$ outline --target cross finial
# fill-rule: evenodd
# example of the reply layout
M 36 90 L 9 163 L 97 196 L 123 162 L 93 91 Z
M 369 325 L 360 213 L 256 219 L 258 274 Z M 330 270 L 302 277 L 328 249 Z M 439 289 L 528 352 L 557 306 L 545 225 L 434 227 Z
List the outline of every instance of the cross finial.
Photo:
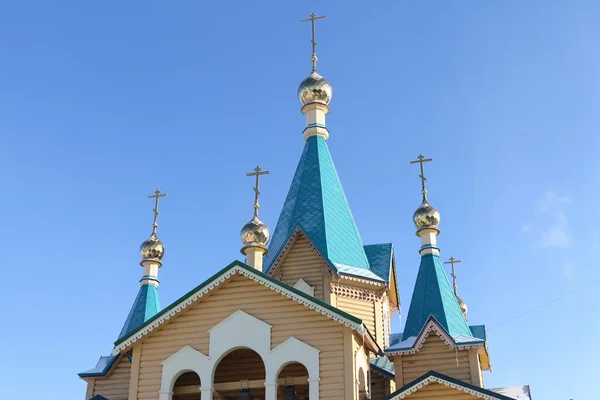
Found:
M 154 198 L 155 200 L 155 206 L 153 210 L 154 214 L 153 229 L 152 234 L 156 235 L 156 230 L 158 226 L 157 220 L 159 215 L 159 199 L 162 197 L 166 197 L 167 195 L 166 193 L 162 193 L 158 188 L 154 193 L 156 194 L 148 196 L 148 198 Z
M 313 65 L 312 70 L 313 68 L 313 72 L 317 72 L 316 61 L 317 63 L 316 48 L 317 44 L 315 38 L 315 21 L 320 19 L 324 19 L 327 17 L 325 16 L 318 16 L 314 13 L 310 13 L 310 18 L 299 21 L 302 22 L 309 22 L 310 20 L 312 27 L 312 34 L 311 38 L 312 48 L 312 58 L 311 58 Z
M 446 264 L 451 264 L 452 270 L 451 275 L 453 279 L 453 288 L 455 296 L 458 296 L 457 292 L 456 277 L 454 264 L 461 263 L 461 260 L 457 260 L 453 257 L 450 257 L 449 261 L 443 263 Z
M 421 178 L 422 184 L 422 188 L 423 201 L 424 203 L 427 199 L 426 194 L 427 192 L 426 187 L 426 183 L 427 179 L 424 175 L 424 163 L 433 161 L 432 160 L 432 158 L 426 159 L 425 158 L 422 154 L 420 154 L 415 161 L 411 161 L 410 164 L 414 164 L 419 163 L 420 165 L 420 173 L 419 177 Z
M 259 179 L 261 175 L 271 174 L 270 173 L 269 171 L 263 171 L 260 166 L 257 166 L 253 171 L 255 172 L 246 173 L 246 176 L 254 176 L 256 177 L 256 181 L 254 189 L 255 194 L 254 211 L 254 217 L 258 217 L 258 209 L 260 208 L 259 203 L 259 197 L 260 193 L 259 188 Z

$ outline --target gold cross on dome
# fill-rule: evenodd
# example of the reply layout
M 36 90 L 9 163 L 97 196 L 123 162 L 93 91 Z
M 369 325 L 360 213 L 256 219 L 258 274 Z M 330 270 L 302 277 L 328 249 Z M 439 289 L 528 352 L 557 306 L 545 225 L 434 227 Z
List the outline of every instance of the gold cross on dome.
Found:
M 258 209 L 260 208 L 259 203 L 259 197 L 260 193 L 259 188 L 259 179 L 261 175 L 265 175 L 270 174 L 270 173 L 271 172 L 262 170 L 260 166 L 257 166 L 253 171 L 253 172 L 246 173 L 246 176 L 254 176 L 256 177 L 256 181 L 254 189 L 255 194 L 254 211 L 254 216 L 258 218 Z
M 456 277 L 454 264 L 459 263 L 461 263 L 461 260 L 457 260 L 453 257 L 450 257 L 449 261 L 444 262 L 444 264 L 451 264 L 452 270 L 451 275 L 453 279 L 453 287 L 455 295 L 457 295 L 457 292 Z
M 426 195 L 427 192 L 426 187 L 426 183 L 427 179 L 424 175 L 424 163 L 433 161 L 432 160 L 432 158 L 426 159 L 425 158 L 421 153 L 417 158 L 419 159 L 410 162 L 410 164 L 414 164 L 419 163 L 420 165 L 420 173 L 419 177 L 421 178 L 422 184 L 422 191 L 423 199 L 424 203 L 427 200 Z
M 310 18 L 299 21 L 302 22 L 311 22 L 312 28 L 311 45 L 312 43 L 312 53 L 313 71 L 316 71 L 316 63 L 317 59 L 316 54 L 316 48 L 317 44 L 315 38 L 315 21 L 320 19 L 324 19 L 327 17 L 325 16 L 318 16 L 314 13 L 310 13 Z
M 156 194 L 148 196 L 148 198 L 154 198 L 155 200 L 155 205 L 153 210 L 154 214 L 153 229 L 153 234 L 156 234 L 156 229 L 158 226 L 157 221 L 159 214 L 159 199 L 162 197 L 166 197 L 167 195 L 166 193 L 162 193 L 158 188 L 154 193 Z

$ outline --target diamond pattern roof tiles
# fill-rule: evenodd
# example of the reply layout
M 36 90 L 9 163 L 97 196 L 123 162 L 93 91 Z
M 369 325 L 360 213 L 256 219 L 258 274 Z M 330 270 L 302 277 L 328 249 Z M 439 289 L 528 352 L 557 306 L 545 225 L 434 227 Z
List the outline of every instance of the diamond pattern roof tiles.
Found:
M 120 333 L 118 339 L 122 338 L 140 326 L 145 322 L 161 311 L 160 303 L 158 293 L 158 288 L 154 285 L 146 284 L 141 286 L 133 305 Z
M 452 337 L 463 336 L 472 337 L 472 333 L 462 313 L 444 270 L 438 255 L 432 254 L 423 254 L 413 293 L 402 340 L 418 336 L 421 330 L 432 315 L 438 322 Z
M 324 137 L 314 136 L 306 140 L 305 146 L 272 238 L 268 253 L 265 259 L 263 271 L 268 272 L 296 227 L 300 225 L 306 234 L 321 253 L 325 257 L 333 264 L 345 265 L 369 271 L 369 263 L 363 247 L 362 242 Z
M 389 282 L 390 272 L 392 265 L 393 246 L 390 242 L 385 244 L 364 245 L 364 249 L 368 259 L 371 270 L 374 273 L 386 282 Z

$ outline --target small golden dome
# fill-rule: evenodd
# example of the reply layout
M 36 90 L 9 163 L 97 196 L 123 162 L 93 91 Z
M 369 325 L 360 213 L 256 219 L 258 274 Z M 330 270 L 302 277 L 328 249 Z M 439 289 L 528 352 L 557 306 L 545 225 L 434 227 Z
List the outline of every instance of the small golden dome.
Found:
M 313 70 L 309 76 L 300 83 L 298 90 L 298 97 L 302 105 L 312 102 L 318 102 L 328 105 L 332 96 L 332 87 L 325 78 L 320 75 L 316 70 Z
M 460 297 L 456 296 L 459 306 L 463 315 L 464 315 L 465 319 L 467 319 L 468 306 L 467 305 Z
M 428 228 L 437 230 L 439 225 L 440 219 L 440 213 L 432 206 L 425 200 L 414 213 L 413 218 L 414 224 L 418 231 Z
M 270 233 L 268 227 L 255 215 L 247 224 L 243 226 L 240 235 L 242 241 L 245 246 L 256 246 L 265 247 L 270 239 Z
M 165 251 L 164 245 L 156 235 L 154 232 L 150 237 L 141 244 L 140 249 L 142 260 L 149 259 L 153 259 L 160 260 L 163 258 Z

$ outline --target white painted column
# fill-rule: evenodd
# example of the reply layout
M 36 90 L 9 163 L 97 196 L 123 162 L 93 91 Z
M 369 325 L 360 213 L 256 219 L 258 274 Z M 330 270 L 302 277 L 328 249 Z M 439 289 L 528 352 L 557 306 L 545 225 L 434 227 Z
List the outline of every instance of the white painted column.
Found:
M 265 400 L 277 400 L 277 392 L 278 386 L 277 382 L 269 382 L 265 381 Z
M 319 383 L 320 379 L 308 379 L 309 385 L 309 399 L 312 400 L 318 400 L 319 398 Z
M 165 391 L 160 391 L 159 394 L 159 400 L 172 400 L 172 398 L 173 392 Z
M 158 270 L 162 265 L 160 261 L 151 259 L 145 259 L 140 263 L 144 269 L 144 275 L 140 281 L 140 285 L 149 284 L 153 285 L 158 286 L 159 282 L 158 281 Z
M 439 255 L 439 250 L 437 247 L 437 235 L 439 234 L 439 230 L 431 228 L 426 228 L 418 231 L 417 234 L 421 239 L 421 248 L 420 253 L 421 255 L 428 254 L 432 254 Z
M 261 247 L 246 247 L 243 251 L 245 252 L 246 258 L 246 264 L 262 272 L 263 261 L 263 257 L 266 252 L 266 249 Z
M 325 116 L 329 111 L 329 107 L 325 104 L 318 102 L 313 102 L 305 104 L 300 111 L 306 116 L 306 124 L 307 126 L 303 132 L 303 137 L 306 139 L 313 136 L 321 136 L 328 140 L 329 134 L 325 122 Z
M 201 388 L 201 400 L 212 400 L 213 398 L 213 388 L 209 385 L 203 385 Z M 206 386 L 210 386 L 211 387 L 206 387 Z

